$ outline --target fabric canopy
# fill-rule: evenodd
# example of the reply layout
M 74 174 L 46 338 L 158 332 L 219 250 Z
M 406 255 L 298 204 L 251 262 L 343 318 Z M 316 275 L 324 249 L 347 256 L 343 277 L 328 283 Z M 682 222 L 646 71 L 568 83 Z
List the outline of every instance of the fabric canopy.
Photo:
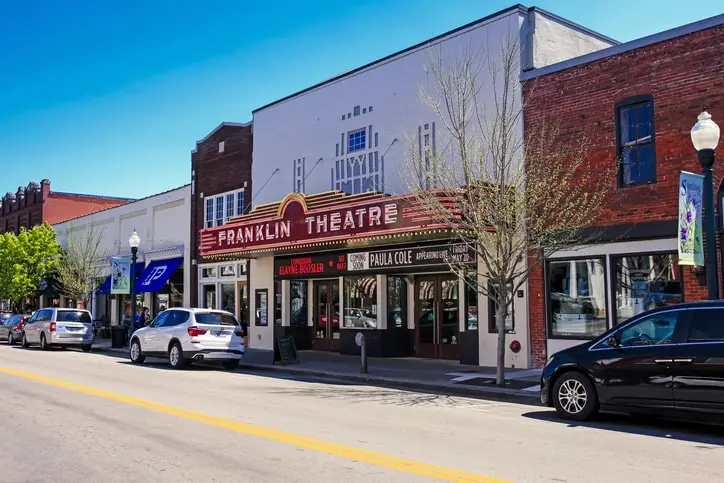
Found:
M 150 292 L 156 292 L 160 291 L 180 264 L 183 262 L 183 258 L 173 258 L 175 259 L 157 260 L 151 262 L 140 277 L 136 280 L 136 289 L 137 293 Z

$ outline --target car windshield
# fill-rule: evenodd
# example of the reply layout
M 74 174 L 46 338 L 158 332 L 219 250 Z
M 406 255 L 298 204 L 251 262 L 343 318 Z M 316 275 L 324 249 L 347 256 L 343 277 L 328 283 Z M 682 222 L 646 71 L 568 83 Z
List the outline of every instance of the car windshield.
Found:
M 232 315 L 212 312 L 213 313 L 196 313 L 195 316 L 197 323 L 209 325 L 221 325 L 234 326 L 238 325 L 237 320 Z
M 89 313 L 85 311 L 62 310 L 58 310 L 56 320 L 59 322 L 71 322 L 90 323 L 92 322 L 91 317 Z

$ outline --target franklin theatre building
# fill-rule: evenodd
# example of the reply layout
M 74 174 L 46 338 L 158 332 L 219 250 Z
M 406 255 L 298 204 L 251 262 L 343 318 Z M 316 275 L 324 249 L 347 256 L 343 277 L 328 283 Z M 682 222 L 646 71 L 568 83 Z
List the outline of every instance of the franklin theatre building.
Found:
M 350 354 L 360 353 L 354 338 L 358 332 L 364 331 L 370 356 L 396 357 L 411 356 L 457 360 L 464 364 L 494 365 L 495 321 L 484 318 L 492 311 L 480 306 L 481 298 L 450 270 L 448 261 L 468 267 L 471 278 L 479 276 L 474 254 L 464 245 L 451 244 L 448 231 L 432 222 L 411 196 L 390 196 L 374 193 L 349 195 L 337 191 L 306 196 L 294 192 L 280 202 L 263 205 L 223 226 L 205 229 L 201 233 L 201 253 L 204 261 L 225 261 L 250 259 L 250 348 L 272 350 L 276 337 L 293 335 L 298 349 L 315 349 Z M 528 361 L 523 352 L 513 355 L 511 365 L 526 366 Z M 490 350 L 480 351 L 481 342 L 489 344 Z

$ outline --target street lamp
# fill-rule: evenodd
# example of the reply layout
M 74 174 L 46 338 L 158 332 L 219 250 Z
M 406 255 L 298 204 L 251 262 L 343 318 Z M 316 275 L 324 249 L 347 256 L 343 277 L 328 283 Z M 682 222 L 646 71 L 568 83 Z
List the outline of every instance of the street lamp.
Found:
M 713 121 L 710 114 L 704 110 L 698 117 L 697 123 L 691 128 L 691 137 L 693 145 L 698 152 L 698 156 L 704 175 L 703 200 L 704 210 L 704 231 L 707 246 L 705 260 L 705 269 L 707 274 L 708 298 L 714 300 L 719 298 L 718 277 L 715 233 L 716 229 L 714 211 L 713 178 L 712 168 L 715 160 L 715 152 L 720 136 L 719 126 Z
M 141 241 L 140 237 L 135 229 L 129 238 L 129 245 L 131 249 L 132 259 L 130 287 L 131 303 L 131 309 L 132 313 L 131 316 L 132 332 L 136 327 L 136 313 L 137 309 L 136 304 L 136 268 L 138 248 L 139 248 Z

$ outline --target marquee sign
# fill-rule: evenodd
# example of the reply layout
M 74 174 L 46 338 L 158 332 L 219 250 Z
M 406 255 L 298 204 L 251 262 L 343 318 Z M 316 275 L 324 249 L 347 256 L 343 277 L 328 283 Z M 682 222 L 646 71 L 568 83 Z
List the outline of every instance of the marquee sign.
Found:
M 362 250 L 332 253 L 328 252 L 298 256 L 275 257 L 275 277 L 281 279 L 303 279 L 331 277 L 369 273 L 402 272 L 422 272 L 440 269 L 450 264 L 459 265 L 474 264 L 476 259 L 474 250 L 463 244 L 450 244 L 446 245 L 427 245 L 378 250 Z
M 409 233 L 425 229 L 443 229 L 410 196 L 393 197 L 375 193 L 348 195 L 338 192 L 306 196 L 292 193 L 279 203 L 263 205 L 247 215 L 233 219 L 225 225 L 201 230 L 200 235 L 201 256 L 251 253 L 292 248 L 301 244 L 310 245 L 345 241 L 350 239 Z

